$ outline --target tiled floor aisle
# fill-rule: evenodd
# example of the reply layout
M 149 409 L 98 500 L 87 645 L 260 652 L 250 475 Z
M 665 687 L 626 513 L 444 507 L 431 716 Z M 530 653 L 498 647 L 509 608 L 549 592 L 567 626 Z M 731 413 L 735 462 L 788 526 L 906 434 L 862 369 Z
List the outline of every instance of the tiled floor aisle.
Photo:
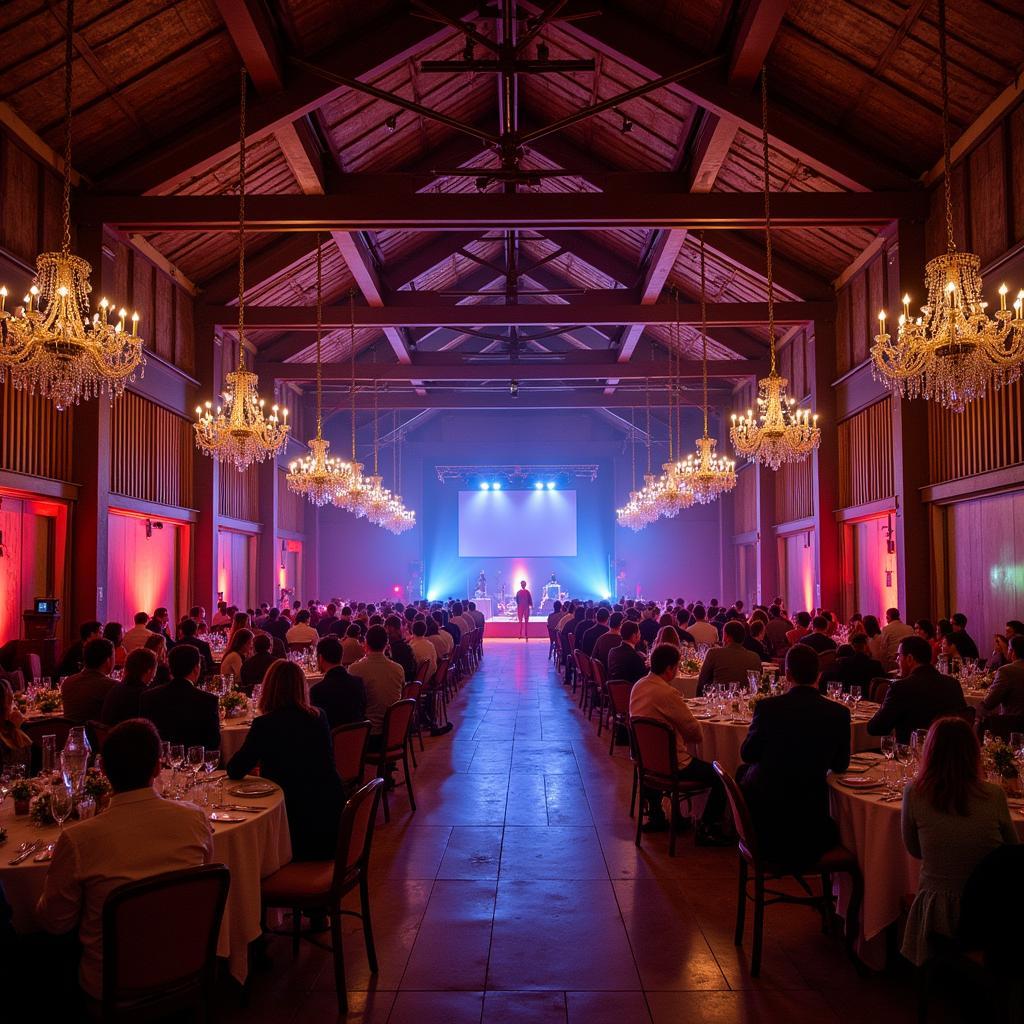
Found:
M 769 910 L 765 967 L 759 980 L 749 978 L 744 952 L 733 947 L 735 856 L 733 850 L 699 850 L 684 836 L 675 860 L 668 858 L 666 836 L 650 836 L 641 852 L 634 847 L 628 805 L 631 773 L 621 749 L 610 759 L 605 736 L 598 740 L 546 659 L 546 642 L 489 641 L 482 665 L 451 706 L 454 733 L 429 743 L 414 779 L 419 812 L 410 815 L 404 796 L 398 795 L 391 825 L 377 827 L 371 891 L 381 973 L 370 979 L 356 921 L 345 932 L 353 1020 L 407 1024 L 495 1022 L 682 1022 L 783 1021 L 789 1023 L 912 1020 L 911 985 L 880 978 L 859 980 L 835 940 L 821 936 L 817 916 L 801 907 Z M 335 1001 L 329 955 L 306 942 L 295 961 L 285 940 L 274 940 L 272 972 L 255 976 L 249 1010 L 225 1012 L 242 1020 L 313 1021 L 334 1019 Z

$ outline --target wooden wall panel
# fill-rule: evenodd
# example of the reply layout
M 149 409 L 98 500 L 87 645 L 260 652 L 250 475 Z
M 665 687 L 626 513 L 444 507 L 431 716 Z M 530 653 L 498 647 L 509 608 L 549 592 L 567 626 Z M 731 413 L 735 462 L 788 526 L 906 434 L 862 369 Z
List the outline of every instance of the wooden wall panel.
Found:
M 891 400 L 887 398 L 866 408 L 838 424 L 839 492 L 839 506 L 846 508 L 893 497 L 894 493 L 892 438 L 892 417 Z
M 219 511 L 221 515 L 256 523 L 260 520 L 258 466 L 253 466 L 243 472 L 239 472 L 229 465 L 222 466 L 219 476 Z
M 1024 462 L 1024 391 L 1019 381 L 990 393 L 982 400 L 970 403 L 962 414 L 943 409 L 935 403 L 928 402 L 929 450 L 929 479 L 932 484 L 1004 468 Z
M 1007 220 L 1007 191 L 1005 153 L 1005 133 L 1002 125 L 998 125 L 974 149 L 967 158 L 972 249 L 978 254 L 983 265 L 1003 254 L 1010 245 L 1010 225 Z
M 1007 161 L 1009 177 L 1012 187 L 1011 194 L 1013 237 L 1014 241 L 1024 239 L 1024 104 L 1019 104 L 1007 119 L 1009 156 Z
M 808 458 L 802 462 L 784 464 L 776 474 L 775 485 L 775 497 L 774 524 L 782 524 L 813 516 L 812 469 L 812 460 Z
M 59 412 L 52 402 L 17 389 L 8 383 L 0 385 L 0 469 L 23 474 L 72 482 L 72 453 L 74 409 Z
M 757 529 L 756 504 L 756 479 L 757 469 L 753 466 L 748 466 L 739 470 L 737 474 L 737 485 L 734 492 L 733 506 L 734 512 L 734 534 L 740 534 L 752 532 Z
M 113 403 L 111 415 L 111 492 L 136 499 L 183 508 L 193 508 L 195 503 L 193 480 L 193 429 L 190 421 L 133 392 L 126 392 L 124 396 Z
M 302 532 L 304 528 L 305 499 L 289 490 L 286 479 L 287 473 L 285 469 L 278 467 L 278 527 L 283 530 L 294 532 Z

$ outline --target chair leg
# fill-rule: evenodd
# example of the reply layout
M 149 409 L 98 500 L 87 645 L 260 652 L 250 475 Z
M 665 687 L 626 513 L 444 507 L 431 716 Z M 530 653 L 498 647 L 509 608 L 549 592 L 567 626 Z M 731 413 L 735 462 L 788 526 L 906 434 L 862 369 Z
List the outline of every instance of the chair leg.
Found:
M 863 878 L 859 871 L 851 874 L 851 894 L 847 909 L 845 924 L 845 942 L 848 955 L 852 958 L 860 971 L 864 966 L 856 952 L 856 945 L 859 934 L 859 925 L 860 913 L 863 897 Z
M 746 910 L 748 869 L 746 860 L 741 855 L 739 859 L 738 882 L 738 897 L 734 945 L 742 946 L 744 937 Z
M 613 756 L 614 754 L 615 736 L 618 725 L 616 716 L 610 713 L 608 729 L 610 735 L 609 756 Z
M 301 911 L 297 907 L 292 909 L 293 918 L 292 925 L 292 949 L 293 957 L 297 955 L 300 949 L 302 916 Z
M 359 885 L 360 895 L 361 913 L 368 965 L 372 974 L 378 974 L 378 964 L 371 922 L 367 875 L 366 877 L 365 870 L 361 872 Z
M 821 876 L 822 898 L 820 910 L 822 919 L 822 934 L 828 935 L 831 930 L 831 911 L 832 905 L 831 900 L 832 890 L 831 873 L 822 871 Z
M 340 907 L 333 907 L 330 914 L 330 927 L 333 956 L 335 983 L 339 1013 L 339 1015 L 346 1015 L 348 1011 L 347 990 L 342 942 Z
M 753 942 L 751 962 L 751 977 L 757 977 L 760 972 L 763 942 L 763 933 L 765 902 L 765 882 L 763 873 L 759 869 L 755 875 L 754 887 L 754 905 Z
M 630 817 L 634 816 L 638 793 L 638 773 L 634 764 L 632 787 L 630 805 Z
M 387 779 L 386 761 L 382 760 L 378 767 L 377 777 L 381 778 L 385 780 L 385 784 L 381 790 L 385 824 L 390 822 L 390 813 L 388 796 Z
M 643 817 L 643 803 L 644 799 L 641 792 L 636 807 L 636 822 L 635 845 L 639 848 L 641 845 L 641 836 Z M 639 784 L 635 773 L 634 778 L 634 801 L 636 801 L 636 795 Z M 631 804 L 631 814 L 633 809 Z
M 407 756 L 403 756 L 403 766 L 405 773 L 405 782 L 411 808 L 413 812 L 417 811 L 414 797 L 408 760 Z
M 679 822 L 679 801 L 677 793 L 674 791 L 670 793 L 670 822 L 669 853 L 670 857 L 674 857 L 676 853 L 676 840 Z

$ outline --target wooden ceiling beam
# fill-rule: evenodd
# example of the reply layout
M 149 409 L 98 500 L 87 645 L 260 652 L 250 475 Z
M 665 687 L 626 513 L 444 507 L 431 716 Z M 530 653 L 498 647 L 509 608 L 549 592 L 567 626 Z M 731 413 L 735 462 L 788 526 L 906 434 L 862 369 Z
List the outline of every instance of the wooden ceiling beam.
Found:
M 498 390 L 444 391 L 433 390 L 425 397 L 409 392 L 396 393 L 378 392 L 376 408 L 417 410 L 436 409 L 526 410 L 535 409 L 606 408 L 638 408 L 644 405 L 648 393 L 652 408 L 668 407 L 670 396 L 667 390 L 653 390 L 643 393 L 620 388 L 614 395 L 604 395 L 599 389 L 590 393 L 579 391 L 531 391 L 529 387 L 520 387 L 517 397 Z M 324 396 L 324 415 L 344 413 L 350 409 L 348 396 Z M 374 396 L 368 391 L 356 396 L 356 410 L 369 410 L 374 408 Z M 683 406 L 700 407 L 700 402 L 683 394 L 681 398 Z M 722 395 L 722 405 L 714 404 L 712 411 L 717 412 L 728 400 Z M 498 379 L 510 379 L 506 374 Z M 681 397 L 675 394 L 673 400 Z
M 277 31 L 262 0 L 215 0 L 216 7 L 224 21 L 236 49 L 240 55 L 257 92 L 264 94 L 280 90 L 284 84 L 283 64 L 276 42 Z

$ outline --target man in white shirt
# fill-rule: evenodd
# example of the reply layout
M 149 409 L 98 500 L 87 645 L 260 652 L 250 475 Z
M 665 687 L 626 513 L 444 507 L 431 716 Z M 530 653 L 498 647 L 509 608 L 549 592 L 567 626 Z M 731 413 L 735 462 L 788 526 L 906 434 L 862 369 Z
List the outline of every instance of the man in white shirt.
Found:
M 914 634 L 913 628 L 900 620 L 900 611 L 896 608 L 889 608 L 886 612 L 886 625 L 882 629 L 878 639 L 877 649 L 881 655 L 879 659 L 887 671 L 896 667 L 898 650 L 901 640 Z
M 149 616 L 146 612 L 137 612 L 134 617 L 134 626 L 123 634 L 122 645 L 128 653 L 143 647 L 153 634 L 148 628 Z
M 310 625 L 310 614 L 308 610 L 300 610 L 296 616 L 295 623 L 287 630 L 285 638 L 288 644 L 299 643 L 313 645 L 319 640 L 319 632 Z
M 226 601 L 219 601 L 217 609 L 210 623 L 210 627 L 214 629 L 230 625 L 232 618 L 228 611 L 228 606 Z
M 412 623 L 412 634 L 408 642 L 417 664 L 417 668 L 424 663 L 427 663 L 427 668 L 422 674 L 417 676 L 425 685 L 433 679 L 437 668 L 437 649 L 426 637 L 426 623 L 421 620 L 417 620 Z
M 486 620 L 482 612 L 477 609 L 475 602 L 468 602 L 468 609 L 466 614 L 474 623 L 476 628 L 482 628 Z
M 693 608 L 693 617 L 695 621 L 688 627 L 688 631 L 693 637 L 696 644 L 701 645 L 713 646 L 719 642 L 719 636 L 717 628 L 706 621 L 706 612 L 703 606 L 698 605 Z
M 370 745 L 379 749 L 384 714 L 391 705 L 402 698 L 402 693 L 405 682 L 405 673 L 400 665 L 386 656 L 384 652 L 388 642 L 388 633 L 382 625 L 373 625 L 366 632 L 366 655 L 348 667 L 348 673 L 361 679 L 365 687 L 367 700 L 366 717 L 371 723 Z
M 698 846 L 730 846 L 735 840 L 723 834 L 721 823 L 726 805 L 725 789 L 711 764 L 693 756 L 687 748 L 687 743 L 701 743 L 701 728 L 683 698 L 670 682 L 676 675 L 681 656 L 679 649 L 668 643 L 653 648 L 650 664 L 650 673 L 635 684 L 630 692 L 629 713 L 631 719 L 649 718 L 661 721 L 671 726 L 675 733 L 678 776 L 682 780 L 699 782 L 709 787 L 708 797 L 695 837 Z M 649 819 L 643 831 L 665 831 L 669 826 L 660 804 L 660 793 L 650 789 L 644 795 L 649 807 Z
M 37 906 L 37 918 L 48 931 L 60 935 L 77 926 L 82 948 L 80 979 L 83 990 L 94 999 L 102 997 L 102 914 L 104 902 L 113 890 L 126 883 L 170 871 L 203 865 L 212 859 L 212 830 L 203 811 L 194 805 L 161 799 L 151 785 L 159 773 L 160 737 L 150 722 L 133 718 L 115 727 L 108 735 L 103 747 L 103 765 L 114 791 L 108 808 L 103 814 L 67 827 L 58 838 Z

